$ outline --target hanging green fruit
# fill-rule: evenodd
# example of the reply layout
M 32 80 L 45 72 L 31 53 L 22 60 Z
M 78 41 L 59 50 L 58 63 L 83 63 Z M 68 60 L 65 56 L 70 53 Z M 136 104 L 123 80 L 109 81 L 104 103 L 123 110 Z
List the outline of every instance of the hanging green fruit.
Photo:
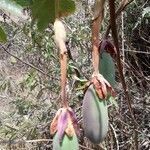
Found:
M 1 28 L 1 25 L 0 28 L 0 44 L 1 42 L 5 43 L 7 41 L 7 37 L 4 30 Z
M 99 56 L 101 57 L 100 60 L 100 66 L 99 68 L 100 72 L 104 77 L 111 85 L 112 86 L 114 87 L 115 85 L 115 65 L 113 60 L 110 54 L 106 52 L 101 52 L 103 53 Z
M 87 90 L 84 96 L 83 103 L 83 111 L 82 109 L 83 115 L 83 126 L 85 134 L 86 137 L 92 142 L 96 144 L 97 144 L 103 141 L 107 133 L 108 129 L 108 111 L 107 107 L 106 100 L 103 100 L 99 98 L 93 86 L 94 85 L 90 85 Z
M 56 133 L 53 139 L 53 150 L 79 150 L 79 146 L 78 141 L 76 134 L 75 134 L 71 137 L 69 137 L 69 136 L 65 134 L 63 137 L 61 142 L 57 139 L 59 139 L 58 135 L 59 137 L 58 133 Z
M 54 134 L 53 143 L 53 150 L 79 150 L 79 147 L 77 137 L 78 132 L 77 121 L 74 111 L 69 107 L 67 108 L 60 108 L 57 112 L 51 124 L 50 128 L 50 132 L 53 136 Z

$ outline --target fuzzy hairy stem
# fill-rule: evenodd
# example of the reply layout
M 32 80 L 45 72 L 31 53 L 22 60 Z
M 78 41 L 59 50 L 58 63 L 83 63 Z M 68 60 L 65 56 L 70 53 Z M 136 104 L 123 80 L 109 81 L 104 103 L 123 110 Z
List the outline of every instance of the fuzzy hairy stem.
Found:
M 104 4 L 105 0 L 98 0 L 96 1 L 97 5 L 95 5 L 95 11 L 94 15 L 95 14 L 94 18 L 95 18 L 92 23 L 92 55 L 93 61 L 92 59 L 94 71 L 93 75 L 97 75 L 99 72 L 99 53 L 100 55 L 99 46 L 99 30 L 101 29 L 101 25 L 103 20 L 104 12 Z M 99 7 L 96 6 L 99 5 Z
M 61 74 L 61 98 L 63 107 L 67 107 L 68 106 L 66 93 L 66 89 L 67 75 L 67 53 L 65 50 L 64 52 L 60 54 L 60 60 Z
M 65 27 L 62 22 L 61 20 L 57 19 L 56 19 L 54 23 L 54 27 L 55 37 L 54 35 L 55 42 L 57 46 L 60 50 L 60 61 L 61 77 L 61 83 L 60 81 L 61 89 L 61 98 L 62 106 L 64 107 L 68 107 L 66 88 L 67 76 L 67 55 L 66 40 L 67 39 L 66 36 L 66 32 Z

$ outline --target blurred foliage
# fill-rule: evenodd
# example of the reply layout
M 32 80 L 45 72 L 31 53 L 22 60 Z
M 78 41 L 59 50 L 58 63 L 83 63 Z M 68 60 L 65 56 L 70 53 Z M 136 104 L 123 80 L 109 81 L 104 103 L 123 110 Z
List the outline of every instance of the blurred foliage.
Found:
M 37 21 L 37 25 L 39 30 L 41 31 L 45 29 L 45 28 L 49 26 L 47 25 L 50 23 L 54 23 L 55 19 L 55 18 L 59 17 L 66 16 L 71 13 L 75 11 L 75 5 L 73 1 L 71 0 L 60 0 L 58 4 L 56 2 L 58 1 L 53 0 L 49 1 L 51 0 L 46 0 L 40 1 L 42 0 L 37 0 L 35 1 L 34 1 L 32 5 L 31 5 L 33 21 Z
M 0 42 L 6 42 L 7 41 L 7 37 L 4 30 L 0 27 Z
M 49 25 L 44 31 L 39 33 L 36 27 L 29 22 L 26 22 L 18 26 L 13 22 L 7 23 L 8 18 L 6 18 L 6 22 L 0 22 L 5 32 L 8 33 L 7 38 L 8 42 L 4 46 L 10 45 L 7 50 L 25 62 L 23 63 L 16 59 L 14 61 L 11 56 L 1 49 L 0 50 L 0 133 L 0 148 L 4 149 L 21 149 L 21 148 L 28 149 L 51 149 L 51 142 L 39 142 L 22 144 L 18 143 L 1 143 L 3 141 L 15 140 L 14 141 L 20 140 L 47 139 L 52 138 L 49 134 L 49 125 L 55 113 L 60 106 L 59 95 L 60 86 L 59 85 L 60 74 L 59 63 L 59 53 L 55 45 L 53 38 L 53 26 Z M 80 144 L 84 146 L 95 150 L 100 149 L 101 145 L 92 145 L 88 140 L 83 137 L 82 124 L 81 106 L 83 98 L 83 85 L 90 77 L 92 72 L 91 61 L 91 31 L 90 27 L 91 23 L 91 18 L 90 9 L 91 5 L 89 1 L 85 0 L 76 2 L 76 6 L 77 10 L 75 14 L 64 19 L 68 34 L 68 48 L 71 52 L 72 58 L 69 58 L 68 69 L 68 86 L 70 106 L 75 110 L 81 129 L 81 134 L 79 138 Z M 149 75 L 143 75 L 143 70 L 136 69 L 134 64 L 137 54 L 135 53 L 131 60 L 128 56 L 132 53 L 125 51 L 125 59 L 124 72 L 129 91 L 132 96 L 133 109 L 136 118 L 139 124 L 138 131 L 139 149 L 148 149 L 149 143 L 148 137 L 149 132 L 148 128 L 149 124 L 149 109 L 148 104 L 150 99 L 149 90 Z M 117 86 L 115 88 L 117 92 L 117 99 L 110 98 L 108 102 L 110 126 L 108 135 L 102 145 L 104 149 L 117 149 L 117 143 L 119 143 L 119 149 L 134 149 L 134 132 L 133 127 L 128 109 L 120 83 L 117 70 L 116 71 Z M 148 25 L 149 27 L 149 1 L 137 0 L 130 4 L 124 14 L 124 19 L 125 47 L 132 51 L 133 42 L 130 42 L 136 38 L 133 35 L 133 30 L 142 27 L 142 30 L 147 29 L 145 37 L 149 38 Z M 105 19 L 103 24 L 102 33 L 104 33 L 109 22 L 108 17 L 108 7 L 106 3 Z M 26 6 L 33 3 L 29 0 L 14 0 L 19 4 Z M 148 46 L 144 49 L 140 49 L 137 40 L 136 45 L 135 50 L 148 51 Z M 44 73 L 42 73 L 27 64 L 30 64 L 41 70 Z M 141 54 L 145 57 L 143 60 L 148 61 L 147 56 Z M 121 36 L 122 32 L 120 29 L 117 33 Z M 120 17 L 118 20 L 118 26 L 120 26 Z M 146 43 L 140 43 L 145 47 Z M 48 25 L 46 21 L 44 28 Z M 76 75 L 78 70 L 79 76 Z M 138 63 L 139 67 L 142 63 Z M 36 1 L 40 3 L 42 1 Z M 17 146 L 14 148 L 13 145 Z

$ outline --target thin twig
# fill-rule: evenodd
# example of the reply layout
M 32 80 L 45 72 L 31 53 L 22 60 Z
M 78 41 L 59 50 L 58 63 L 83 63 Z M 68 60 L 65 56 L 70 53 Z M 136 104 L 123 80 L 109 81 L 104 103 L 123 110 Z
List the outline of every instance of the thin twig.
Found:
M 122 0 L 120 3 L 119 7 L 116 12 L 115 15 L 116 20 L 117 18 L 121 13 L 133 0 L 128 0 L 130 1 L 126 0 Z M 107 38 L 109 34 L 111 28 L 111 24 L 109 24 L 106 31 L 104 38 Z
M 132 107 L 131 104 L 131 100 L 128 92 L 126 83 L 124 78 L 122 65 L 120 57 L 120 52 L 118 38 L 117 31 L 116 22 L 114 18 L 115 13 L 115 9 L 114 2 L 113 2 L 110 0 L 109 0 L 110 14 L 111 28 L 112 26 L 111 30 L 112 28 L 112 35 L 114 40 L 114 44 L 116 48 L 117 52 L 117 64 L 119 72 L 121 82 L 123 87 L 127 102 L 128 106 L 131 116 L 133 119 L 135 123 L 136 123 L 133 113 Z
M 150 52 L 146 52 L 133 50 L 128 50 L 126 49 L 123 51 L 128 52 L 136 53 L 143 54 L 150 55 Z
M 110 128 L 114 136 L 116 145 L 116 149 L 119 150 L 119 142 L 118 141 L 116 132 L 112 124 L 110 122 Z
M 115 5 L 114 1 L 116 0 L 109 0 L 110 17 L 111 26 L 113 41 L 114 39 L 114 44 L 116 48 L 117 52 L 117 64 L 119 72 L 120 78 L 122 84 L 126 99 L 127 104 L 129 109 L 130 115 L 131 115 L 135 130 L 136 128 L 137 130 L 137 125 L 138 125 L 135 119 L 132 108 L 130 95 L 129 94 L 126 83 L 123 73 L 123 71 L 120 55 L 119 43 L 117 31 L 116 20 L 114 17 L 115 15 Z M 138 138 L 136 130 L 135 131 L 135 135 L 136 135 L 134 140 L 135 142 L 135 148 L 138 150 L 138 141 L 137 137 Z
M 33 65 L 22 60 L 13 54 L 11 53 L 7 50 L 10 45 L 10 43 L 7 47 L 6 49 L 1 43 L 0 46 L 6 53 L 15 58 L 24 64 L 36 70 L 44 75 L 49 76 L 47 77 L 52 77 L 40 69 Z

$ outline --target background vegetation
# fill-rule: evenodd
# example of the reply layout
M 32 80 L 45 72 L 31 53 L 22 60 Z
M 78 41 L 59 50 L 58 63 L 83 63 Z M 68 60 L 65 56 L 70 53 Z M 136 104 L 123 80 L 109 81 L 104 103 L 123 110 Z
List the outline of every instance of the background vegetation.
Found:
M 96 150 L 103 149 L 120 149 L 122 150 L 135 149 L 135 146 L 138 142 L 139 149 L 148 150 L 150 145 L 149 141 L 150 135 L 149 136 L 150 100 L 150 95 L 149 91 L 150 85 L 150 63 L 149 59 L 150 51 L 150 2 L 145 0 L 134 0 L 117 20 L 121 52 L 125 78 L 132 101 L 132 107 L 138 124 L 137 133 L 135 131 L 121 85 L 119 79 L 117 69 L 116 84 L 117 97 L 116 100 L 109 103 L 109 115 L 110 123 L 108 135 L 103 143 L 99 145 L 93 145 L 84 137 L 84 133 L 82 131 L 82 124 L 81 107 L 83 96 L 82 88 L 84 81 L 90 77 L 92 71 L 91 62 L 91 31 L 90 27 L 91 23 L 91 9 L 93 2 L 92 0 L 84 0 L 80 1 L 76 1 L 77 8 L 76 12 L 72 16 L 68 17 L 63 20 L 68 31 L 68 46 L 70 50 L 71 56 L 69 60 L 68 71 L 68 79 L 69 77 L 68 88 L 71 106 L 76 111 L 79 123 L 81 127 L 81 134 L 79 138 L 80 148 L 83 149 L 92 149 Z M 60 76 L 59 55 L 53 39 L 53 26 L 50 25 L 45 31 L 39 33 L 36 27 L 32 26 L 31 21 L 18 24 L 12 21 L 4 12 L 0 11 L 0 24 L 8 35 L 8 40 L 6 44 L 0 44 L 0 149 L 28 149 L 52 149 L 51 140 L 46 139 L 52 139 L 49 133 L 49 125 L 56 112 L 60 106 L 59 99 L 59 92 L 60 88 L 59 83 Z M 108 7 L 106 3 L 105 19 L 103 23 L 103 28 L 101 32 L 105 33 L 107 26 L 109 22 L 108 17 Z M 78 71 L 80 80 L 73 78 Z

